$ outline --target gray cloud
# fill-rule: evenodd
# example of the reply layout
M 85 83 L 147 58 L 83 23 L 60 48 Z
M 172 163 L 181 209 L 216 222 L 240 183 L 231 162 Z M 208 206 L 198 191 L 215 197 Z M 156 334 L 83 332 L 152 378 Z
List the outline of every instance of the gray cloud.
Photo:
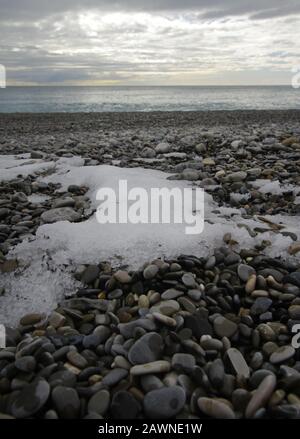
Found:
M 174 84 L 179 83 L 196 84 L 217 81 L 250 81 L 251 76 L 261 82 L 270 83 L 276 78 L 289 80 L 291 65 L 300 60 L 300 50 L 297 42 L 300 38 L 300 0 L 286 0 L 282 7 L 282 0 L 227 0 L 159 0 L 129 0 L 125 1 L 107 0 L 53 0 L 49 1 L 25 0 L 0 0 L 0 24 L 1 28 L 0 63 L 6 65 L 9 84 L 39 84 L 102 83 L 131 84 Z M 271 78 L 271 71 L 278 72 Z

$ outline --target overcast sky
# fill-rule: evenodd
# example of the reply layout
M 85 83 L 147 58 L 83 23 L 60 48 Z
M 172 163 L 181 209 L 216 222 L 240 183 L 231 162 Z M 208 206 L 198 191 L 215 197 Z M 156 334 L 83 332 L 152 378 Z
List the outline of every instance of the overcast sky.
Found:
M 8 85 L 146 85 L 269 84 L 290 84 L 292 67 L 300 66 L 300 0 L 85 0 L 0 0 L 0 61 L 7 69 Z

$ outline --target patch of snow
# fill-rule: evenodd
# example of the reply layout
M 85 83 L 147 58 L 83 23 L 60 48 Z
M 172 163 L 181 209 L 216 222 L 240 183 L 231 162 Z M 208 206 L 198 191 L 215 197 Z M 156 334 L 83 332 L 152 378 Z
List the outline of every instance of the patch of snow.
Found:
M 22 315 L 30 311 L 49 312 L 61 297 L 76 290 L 77 283 L 73 278 L 69 266 L 110 260 L 116 266 L 125 262 L 132 268 L 138 268 L 145 262 L 157 257 L 175 257 L 182 253 L 203 256 L 211 254 L 214 248 L 223 245 L 223 235 L 228 232 L 232 234 L 232 238 L 239 243 L 239 248 L 250 248 L 266 239 L 274 243 L 264 251 L 271 256 L 288 256 L 287 249 L 292 242 L 291 238 L 270 231 L 251 237 L 245 227 L 240 227 L 241 223 L 253 229 L 257 227 L 268 227 L 256 218 L 244 220 L 240 215 L 241 210 L 218 206 L 207 192 L 205 198 L 205 225 L 203 233 L 199 235 L 185 235 L 185 224 L 98 224 L 95 214 L 82 223 L 70 223 L 66 221 L 43 225 L 38 228 L 35 238 L 24 240 L 11 251 L 10 256 L 22 261 L 26 266 L 18 272 L 1 276 L 0 285 L 5 287 L 6 293 L 0 300 L 0 322 L 15 324 Z M 98 205 L 96 194 L 99 188 L 108 187 L 118 191 L 119 180 L 127 179 L 129 187 L 141 187 L 149 191 L 152 187 L 183 188 L 192 186 L 188 181 L 167 180 L 169 174 L 163 172 L 140 168 L 120 168 L 106 165 L 92 166 L 83 166 L 83 158 L 59 159 L 55 164 L 56 172 L 38 179 L 46 182 L 61 183 L 63 191 L 71 184 L 89 186 L 88 195 L 95 210 Z M 298 217 L 277 216 L 268 218 L 277 224 L 281 222 L 286 225 L 286 230 L 299 236 Z
M 288 192 L 292 191 L 296 193 L 300 188 L 298 188 L 290 184 L 281 184 L 278 180 L 274 181 L 267 180 L 265 179 L 258 179 L 258 180 L 251 182 L 252 186 L 257 189 L 261 192 L 267 194 L 265 193 L 269 193 L 275 195 L 280 195 L 286 192 Z
M 52 161 L 46 162 L 41 159 L 30 159 L 28 154 L 24 155 L 0 155 L 0 181 L 9 181 L 14 179 L 19 175 L 25 177 L 32 174 L 50 169 L 54 167 L 54 162 Z

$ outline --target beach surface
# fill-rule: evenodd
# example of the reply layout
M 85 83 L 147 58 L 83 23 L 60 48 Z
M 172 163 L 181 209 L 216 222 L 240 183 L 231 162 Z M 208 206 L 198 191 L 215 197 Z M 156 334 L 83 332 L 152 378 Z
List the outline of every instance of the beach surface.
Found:
M 300 356 L 292 342 L 294 325 L 300 322 L 300 111 L 240 111 L 121 113 L 0 114 L 0 320 L 7 328 L 7 349 L 0 351 L 0 417 L 84 418 L 198 418 L 203 415 L 215 418 L 299 418 Z M 96 220 L 97 190 L 102 187 L 117 188 L 119 179 L 128 181 L 129 187 L 153 188 L 202 188 L 205 192 L 204 231 L 199 235 L 185 235 L 183 226 L 171 223 L 166 225 L 136 224 L 99 225 Z

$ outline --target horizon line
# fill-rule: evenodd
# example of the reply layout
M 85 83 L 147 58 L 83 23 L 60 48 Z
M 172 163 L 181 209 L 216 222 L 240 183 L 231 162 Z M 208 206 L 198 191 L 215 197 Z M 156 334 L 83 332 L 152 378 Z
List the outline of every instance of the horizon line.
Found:
M 195 85 L 191 84 L 184 84 L 162 85 L 157 85 L 153 84 L 145 85 L 147 84 L 140 85 L 142 84 L 136 85 L 131 84 L 129 85 L 119 85 L 121 84 L 109 85 L 110 84 L 104 85 L 72 84 L 34 84 L 25 85 L 27 84 L 19 85 L 8 85 L 3 88 L 22 87 L 26 87 L 30 88 L 37 87 L 92 87 L 90 88 L 101 87 L 105 88 L 108 87 L 280 87 L 284 86 L 289 87 L 287 86 L 293 87 L 288 82 L 283 84 L 199 84 Z

